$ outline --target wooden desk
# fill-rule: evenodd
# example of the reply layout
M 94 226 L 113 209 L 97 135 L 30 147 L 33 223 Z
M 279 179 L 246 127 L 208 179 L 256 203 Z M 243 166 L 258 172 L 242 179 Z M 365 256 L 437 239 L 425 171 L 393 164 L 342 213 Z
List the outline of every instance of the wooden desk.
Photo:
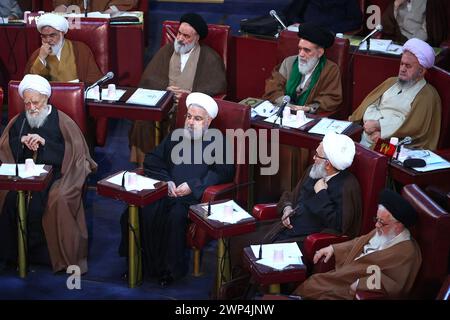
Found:
M 22 178 L 14 176 L 6 176 L 0 175 L 0 190 L 18 191 L 18 213 L 17 217 L 18 233 L 18 263 L 19 275 L 21 278 L 25 278 L 27 274 L 27 231 L 26 233 L 27 225 L 27 219 L 25 199 L 25 191 L 34 191 L 36 192 L 41 191 L 47 187 L 53 175 L 52 166 L 46 164 L 44 168 L 48 173 L 42 173 L 40 176 L 27 178 Z
M 275 294 L 280 292 L 280 284 L 282 283 L 295 282 L 299 283 L 303 282 L 306 278 L 306 274 L 307 272 L 305 264 L 291 265 L 283 270 L 277 270 L 267 266 L 257 263 L 258 258 L 254 254 L 251 247 L 246 247 L 243 254 L 244 258 L 244 262 L 245 266 L 249 269 L 254 279 L 258 284 L 263 285 L 267 285 L 270 287 L 269 292 Z
M 142 282 L 142 254 L 140 249 L 138 251 L 138 243 L 140 248 L 140 233 L 138 208 L 147 205 L 167 196 L 167 185 L 164 181 L 154 187 L 157 188 L 152 190 L 132 191 L 127 191 L 122 187 L 111 183 L 106 180 L 120 173 L 124 174 L 125 170 L 110 176 L 102 180 L 97 183 L 97 193 L 103 196 L 126 202 L 129 207 L 129 261 L 129 287 L 134 288 Z
M 218 221 L 212 220 L 207 218 L 207 212 L 201 207 L 207 204 L 198 204 L 190 207 L 189 214 L 189 218 L 200 228 L 206 231 L 211 238 L 218 240 L 217 253 L 217 277 L 216 281 L 217 295 L 223 283 L 229 281 L 231 276 L 230 270 L 229 257 L 228 246 L 225 244 L 226 238 L 255 231 L 256 227 L 256 219 L 253 217 L 242 220 L 234 224 L 223 223 Z
M 433 185 L 437 186 L 442 185 L 448 185 L 450 180 L 450 169 L 445 169 L 437 170 L 426 172 L 422 172 L 416 171 L 412 169 L 403 167 L 403 166 L 395 162 L 390 162 L 389 167 L 390 174 L 393 179 L 402 185 L 412 184 L 416 184 L 424 189 L 426 186 Z

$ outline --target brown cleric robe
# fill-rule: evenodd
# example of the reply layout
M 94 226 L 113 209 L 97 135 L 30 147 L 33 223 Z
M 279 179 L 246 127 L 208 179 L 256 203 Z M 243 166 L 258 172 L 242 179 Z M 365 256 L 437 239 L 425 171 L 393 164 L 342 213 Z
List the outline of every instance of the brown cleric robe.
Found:
M 111 6 L 115 6 L 121 11 L 127 11 L 136 8 L 138 0 L 90 0 L 89 3 L 89 11 L 93 12 L 98 11 L 102 12 L 108 10 Z M 84 11 L 83 0 L 53 0 L 53 4 L 54 8 L 60 5 L 70 6 L 71 5 L 76 5 L 80 7 L 81 11 Z
M 46 239 L 52 267 L 54 272 L 64 270 L 70 265 L 78 265 L 83 273 L 87 272 L 88 238 L 84 209 L 82 202 L 82 190 L 87 176 L 96 169 L 97 165 L 90 156 L 88 148 L 83 136 L 77 124 L 63 112 L 58 111 L 60 130 L 65 142 L 65 148 L 61 171 L 61 178 L 55 181 L 50 188 L 48 199 L 42 219 L 42 224 Z M 9 122 L 0 139 L 0 162 L 14 163 L 14 159 L 9 142 L 9 131 L 19 115 L 18 115 Z M 8 192 L 3 190 L 0 194 L 0 208 L 2 208 Z
M 292 190 L 302 176 L 311 159 L 309 150 L 304 148 L 297 148 L 281 144 L 279 151 L 280 168 L 278 174 L 271 176 L 256 176 L 255 194 L 257 202 L 276 201 L 284 190 Z M 312 89 L 305 104 L 319 103 L 319 108 L 316 113 L 330 112 L 337 110 L 340 106 L 342 102 L 342 87 L 339 67 L 328 58 L 315 86 Z M 281 97 L 285 95 L 285 87 L 291 71 L 296 56 L 290 56 L 285 59 L 281 65 L 275 67 L 270 78 L 266 80 L 265 92 L 262 98 L 269 100 L 274 103 Z M 279 69 L 283 66 L 283 70 Z
M 80 81 L 85 83 L 86 85 L 90 85 L 102 77 L 102 74 L 99 69 L 96 63 L 92 52 L 88 46 L 82 42 L 65 39 L 64 42 L 72 44 L 76 67 L 77 77 Z M 40 62 L 36 62 L 38 58 L 40 48 L 39 48 L 33 52 L 29 59 L 25 68 L 25 74 L 33 73 L 32 68 L 35 62 L 40 64 L 45 68 Z M 57 81 L 54 79 L 49 79 L 48 70 L 47 70 L 41 74 L 36 73 L 46 78 L 50 81 Z M 74 80 L 75 79 L 56 79 L 63 82 Z M 65 57 L 61 54 L 61 59 L 62 61 Z
M 212 96 L 226 92 L 227 85 L 225 69 L 222 59 L 213 49 L 205 45 L 201 45 L 200 53 L 193 83 L 192 92 L 201 92 Z M 165 90 L 169 85 L 169 66 L 172 55 L 174 51 L 174 45 L 171 43 L 160 48 L 148 65 L 142 75 L 139 87 L 148 89 L 161 90 Z M 145 154 L 149 152 L 155 147 L 154 128 L 154 123 L 147 121 L 135 121 L 129 133 L 129 143 L 131 151 L 130 157 L 130 161 L 140 163 L 144 161 Z
M 427 83 L 419 92 L 414 99 L 411 105 L 411 110 L 407 116 L 403 124 L 396 130 L 392 136 L 400 138 L 410 136 L 413 140 L 411 147 L 435 150 L 439 140 L 441 121 L 441 100 L 435 88 L 431 85 Z M 365 112 L 368 107 L 379 99 L 398 79 L 397 77 L 391 77 L 386 80 L 371 92 L 362 102 L 349 118 L 350 121 L 358 122 L 362 121 Z
M 396 244 L 388 248 L 370 253 L 356 260 L 363 252 L 364 245 L 366 245 L 377 230 L 374 230 L 365 235 L 343 243 L 333 245 L 335 261 L 335 269 L 326 273 L 322 273 L 314 274 L 299 286 L 293 293 L 307 299 L 354 299 L 354 295 L 350 293 L 350 286 L 359 278 L 357 290 L 377 292 L 381 292 L 389 299 L 405 298 L 411 290 L 420 267 L 422 259 L 419 246 L 414 239 L 403 241 Z M 369 289 L 367 285 L 373 283 L 372 278 L 375 274 L 371 270 L 370 266 L 378 266 L 381 272 L 380 283 L 382 288 L 376 289 Z

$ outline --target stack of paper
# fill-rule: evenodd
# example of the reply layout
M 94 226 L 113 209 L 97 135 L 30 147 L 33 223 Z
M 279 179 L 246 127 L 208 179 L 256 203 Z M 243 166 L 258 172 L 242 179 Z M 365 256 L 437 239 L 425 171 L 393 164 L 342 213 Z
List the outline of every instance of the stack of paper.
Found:
M 402 46 L 397 45 L 392 43 L 392 40 L 384 39 L 370 39 L 370 50 L 389 54 L 393 54 L 398 55 L 402 54 Z M 364 42 L 359 45 L 359 50 L 363 51 L 367 50 L 367 41 Z
M 351 122 L 326 118 L 322 118 L 317 124 L 308 131 L 310 133 L 320 134 L 324 135 L 329 132 L 334 132 L 340 134 L 352 124 Z
M 309 122 L 313 120 L 314 119 L 309 118 L 305 118 L 305 121 L 299 121 L 296 116 L 296 115 L 291 114 L 289 117 L 285 117 L 284 116 L 282 125 L 288 127 L 295 128 L 299 128 L 303 126 Z M 263 120 L 265 121 L 273 124 L 274 123 L 278 125 L 281 125 L 281 119 L 275 114 Z
M 154 90 L 138 88 L 133 94 L 127 101 L 126 103 L 133 104 L 145 105 L 150 106 L 157 106 L 159 102 L 165 94 L 168 91 Z
M 208 216 L 208 219 L 215 220 L 220 222 L 234 224 L 244 219 L 253 217 L 246 211 L 242 208 L 235 202 L 235 201 L 232 200 L 225 202 L 211 205 L 211 215 Z M 232 206 L 232 214 L 228 215 L 225 209 L 226 206 Z M 201 207 L 207 212 L 209 206 L 205 205 Z
M 44 170 L 44 164 L 36 164 L 32 170 L 25 170 L 25 164 L 18 164 L 18 169 L 19 177 L 22 178 L 27 178 L 31 177 L 38 176 L 43 173 L 45 173 L 48 171 Z M 16 164 L 9 164 L 3 163 L 0 167 L 0 175 L 13 176 L 16 174 Z
M 404 160 L 414 158 L 423 160 L 427 163 L 425 167 L 421 167 L 413 168 L 415 170 L 421 172 L 433 171 L 434 170 L 450 168 L 450 164 L 449 162 L 433 152 L 429 150 L 415 150 L 402 147 L 398 157 L 398 162 L 399 160 L 402 164 Z
M 265 100 L 252 109 L 253 112 L 253 110 L 255 111 L 257 115 L 264 117 L 269 117 L 273 115 L 278 109 L 278 107 L 273 105 L 270 101 Z
M 129 176 L 131 172 L 122 171 L 122 172 L 114 176 L 106 181 L 119 186 L 122 186 L 122 181 L 124 181 L 124 187 L 126 191 L 141 191 L 147 189 L 155 189 L 154 185 L 160 181 L 149 178 L 141 175 L 137 175 L 137 177 L 136 184 L 132 185 L 130 185 L 129 180 Z
M 102 91 L 102 100 L 114 101 L 118 101 L 126 91 L 127 90 L 117 89 L 115 91 L 115 96 L 112 96 L 108 95 L 108 90 L 107 88 L 103 88 Z M 97 92 L 93 89 L 92 89 L 88 91 L 87 95 L 87 99 L 90 99 L 99 100 L 99 92 Z
M 302 257 L 302 253 L 299 248 L 296 242 L 290 243 L 282 243 L 266 244 L 262 245 L 262 258 L 257 261 L 259 263 L 273 268 L 279 270 L 285 269 L 288 265 L 299 265 L 303 264 L 301 257 Z M 260 245 L 252 245 L 251 248 L 255 256 L 259 258 Z M 275 252 L 280 251 L 281 249 L 283 253 L 283 257 L 282 261 L 277 260 Z

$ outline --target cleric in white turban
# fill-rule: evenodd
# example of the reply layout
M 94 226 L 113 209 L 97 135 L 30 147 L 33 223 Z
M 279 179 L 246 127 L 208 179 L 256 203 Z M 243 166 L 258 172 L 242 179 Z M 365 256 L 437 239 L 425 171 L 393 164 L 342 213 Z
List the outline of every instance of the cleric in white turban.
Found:
M 328 132 L 324 137 L 322 141 L 323 149 L 327 159 L 328 159 L 335 169 L 340 170 L 338 171 L 344 170 L 351 166 L 354 158 L 355 152 L 355 144 L 351 138 L 343 134 L 338 134 L 334 132 Z
M 422 40 L 416 38 L 412 38 L 406 42 L 403 46 L 403 52 L 408 51 L 412 53 L 418 60 L 420 65 L 426 69 L 430 68 L 434 65 L 435 59 L 435 53 L 433 49 L 429 44 Z
M 37 20 L 36 24 L 37 28 L 40 33 L 43 27 L 49 26 L 59 31 L 64 33 L 64 34 L 68 32 L 69 26 L 67 19 L 61 15 L 56 14 L 52 13 L 47 13 L 37 18 Z
M 217 115 L 218 113 L 218 105 L 214 99 L 208 95 L 198 92 L 194 92 L 190 94 L 189 94 L 186 99 L 186 104 L 189 108 L 192 104 L 193 105 L 199 106 L 206 110 L 206 111 L 213 120 Z
M 20 83 L 18 89 L 19 96 L 20 95 L 23 99 L 23 95 L 24 91 L 29 89 L 40 93 L 46 96 L 49 98 L 51 94 L 51 87 L 49 82 L 44 78 L 38 75 L 31 74 L 27 74 Z

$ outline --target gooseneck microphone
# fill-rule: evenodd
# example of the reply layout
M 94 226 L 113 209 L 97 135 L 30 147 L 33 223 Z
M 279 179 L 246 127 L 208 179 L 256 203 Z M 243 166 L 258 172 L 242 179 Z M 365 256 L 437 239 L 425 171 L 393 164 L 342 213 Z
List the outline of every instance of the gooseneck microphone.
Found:
M 85 93 L 85 98 L 86 100 L 88 91 L 98 85 L 100 86 L 100 85 L 109 80 L 113 78 L 114 78 L 114 73 L 111 71 L 110 71 L 107 73 L 101 78 L 86 88 Z M 99 88 L 99 97 L 100 99 L 98 100 L 101 100 L 101 88 Z
M 367 51 L 371 50 L 370 49 L 370 38 L 375 34 L 382 31 L 383 30 L 383 26 L 380 24 L 379 24 L 364 38 L 363 39 L 360 43 L 360 45 L 366 41 L 367 41 Z
M 17 149 L 15 161 L 16 161 L 15 172 L 15 176 L 18 177 L 19 175 L 19 169 L 18 165 L 19 159 L 18 160 L 20 148 L 23 148 L 21 141 L 21 139 L 25 123 L 26 119 L 26 117 L 25 116 L 22 122 L 18 137 L 19 141 L 18 145 L 18 149 Z
M 280 119 L 280 126 L 284 125 L 282 124 L 283 118 L 283 114 L 285 107 L 289 104 L 291 99 L 290 96 L 286 95 L 283 98 L 282 103 L 281 103 L 277 112 L 277 116 L 273 124 L 275 125 L 279 117 Z
M 274 10 L 270 10 L 269 14 L 278 21 L 285 31 L 287 28 L 286 26 L 283 22 L 277 14 L 278 13 Z

